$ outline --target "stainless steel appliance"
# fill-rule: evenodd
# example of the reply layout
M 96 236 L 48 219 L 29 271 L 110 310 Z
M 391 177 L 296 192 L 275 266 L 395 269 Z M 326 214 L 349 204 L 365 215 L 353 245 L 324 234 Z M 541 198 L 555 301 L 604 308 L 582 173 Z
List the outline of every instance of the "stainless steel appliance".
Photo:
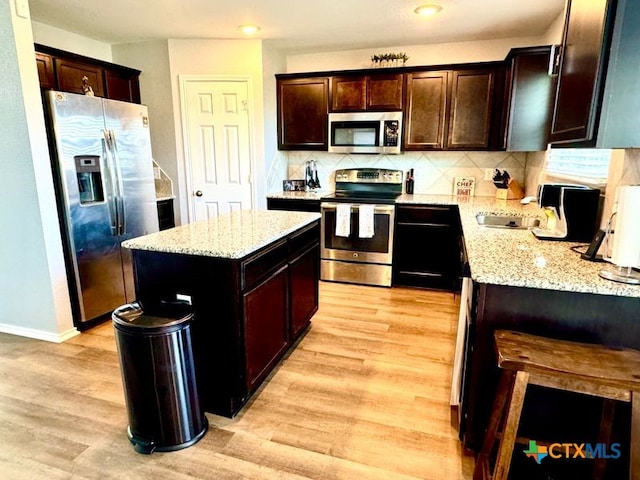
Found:
M 343 113 L 329 113 L 328 118 L 329 146 L 327 151 L 337 153 L 371 153 L 397 154 L 401 153 L 402 120 L 402 112 L 365 112 Z
M 546 240 L 558 240 L 582 242 L 590 242 L 597 228 L 597 222 L 601 204 L 600 190 L 580 185 L 566 184 L 541 184 L 538 189 L 538 205 L 545 210 L 547 217 L 547 228 L 535 228 L 531 231 L 536 237 Z
M 402 193 L 403 172 L 399 170 L 368 168 L 341 169 L 335 172 L 335 193 L 331 196 L 324 197 L 321 206 L 321 280 L 382 286 L 391 286 L 395 202 L 395 198 Z
M 108 315 L 117 307 L 135 299 L 130 251 L 120 248 L 121 242 L 127 239 L 158 231 L 158 223 L 147 108 L 143 105 L 48 90 L 46 98 L 53 167 L 69 282 L 76 326 L 81 327 L 91 321 Z

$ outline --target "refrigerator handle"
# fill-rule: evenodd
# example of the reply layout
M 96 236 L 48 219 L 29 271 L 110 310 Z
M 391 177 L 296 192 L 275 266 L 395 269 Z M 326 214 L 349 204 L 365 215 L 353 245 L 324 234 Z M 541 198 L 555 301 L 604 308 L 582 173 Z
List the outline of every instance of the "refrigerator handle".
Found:
M 115 185 L 116 181 L 112 157 L 111 141 L 107 130 L 103 130 L 103 135 L 104 137 L 102 141 L 103 147 L 103 156 L 105 160 L 104 164 L 105 174 L 105 182 L 107 201 L 111 225 L 111 233 L 114 237 L 118 235 L 118 214 L 117 195 L 115 189 Z
M 119 156 L 118 154 L 117 143 L 114 130 L 110 130 L 112 156 L 114 160 L 116 181 L 116 193 L 117 191 L 116 203 L 118 210 L 118 235 L 122 235 L 126 234 L 126 226 L 125 203 L 124 188 Z

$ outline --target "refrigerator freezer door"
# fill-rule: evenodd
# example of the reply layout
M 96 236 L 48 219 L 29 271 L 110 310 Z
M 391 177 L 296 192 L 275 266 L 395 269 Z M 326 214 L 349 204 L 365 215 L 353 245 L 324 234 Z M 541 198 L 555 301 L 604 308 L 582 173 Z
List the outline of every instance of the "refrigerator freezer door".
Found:
M 114 235 L 109 207 L 115 200 L 107 179 L 109 168 L 106 157 L 104 133 L 105 127 L 102 98 L 50 91 L 48 95 L 52 125 L 55 141 L 55 155 L 54 166 L 57 171 L 59 208 L 65 228 L 65 245 L 67 254 L 68 274 L 72 288 L 76 293 L 74 300 L 75 319 L 80 323 L 107 314 L 120 305 L 126 303 L 120 243 L 122 239 Z M 104 194 L 87 195 L 85 191 L 88 185 Z M 86 171 L 77 171 L 86 162 Z M 91 159 L 97 159 L 91 166 Z
M 143 105 L 104 99 L 105 126 L 113 138 L 115 166 L 118 176 L 118 189 L 119 193 L 118 206 L 121 241 L 159 231 L 150 137 L 147 108 Z M 125 288 L 128 303 L 135 300 L 132 267 L 129 250 L 122 248 Z

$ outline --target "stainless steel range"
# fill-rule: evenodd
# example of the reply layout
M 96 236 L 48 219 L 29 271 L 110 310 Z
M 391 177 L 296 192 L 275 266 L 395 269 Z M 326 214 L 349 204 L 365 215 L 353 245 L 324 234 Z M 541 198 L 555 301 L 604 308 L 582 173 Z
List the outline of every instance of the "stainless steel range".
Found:
M 391 287 L 395 200 L 402 192 L 403 174 L 401 170 L 370 168 L 339 169 L 335 173 L 335 192 L 333 196 L 324 197 L 321 206 L 321 280 Z

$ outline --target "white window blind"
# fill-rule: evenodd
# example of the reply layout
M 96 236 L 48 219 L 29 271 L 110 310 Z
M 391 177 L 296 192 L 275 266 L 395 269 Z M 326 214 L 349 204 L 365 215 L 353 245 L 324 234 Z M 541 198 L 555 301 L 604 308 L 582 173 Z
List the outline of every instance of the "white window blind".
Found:
M 545 171 L 546 176 L 556 178 L 563 180 L 569 180 L 589 185 L 602 186 L 606 185 L 611 154 L 611 150 L 607 149 L 552 149 L 548 150 Z

